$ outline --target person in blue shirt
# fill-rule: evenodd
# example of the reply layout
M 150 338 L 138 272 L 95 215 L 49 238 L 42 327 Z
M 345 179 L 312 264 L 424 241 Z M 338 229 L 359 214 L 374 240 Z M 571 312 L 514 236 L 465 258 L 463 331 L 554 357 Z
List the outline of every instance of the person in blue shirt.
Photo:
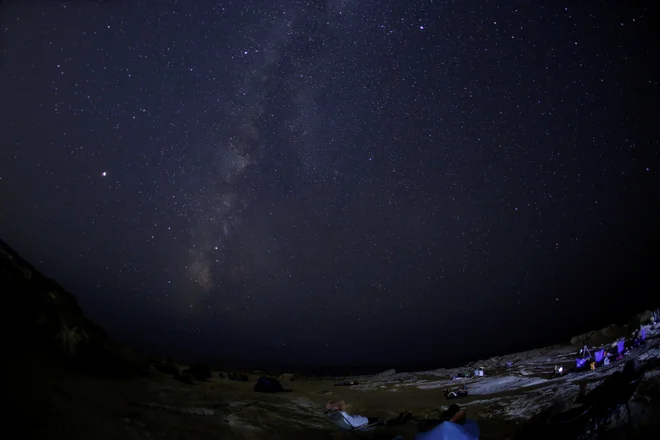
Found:
M 478 440 L 480 435 L 480 431 L 479 427 L 475 421 L 466 417 L 466 413 L 457 405 L 451 405 L 447 411 L 443 414 L 442 420 L 426 422 L 440 422 L 433 427 L 433 423 L 424 425 L 420 422 L 420 430 L 426 432 L 420 432 L 415 436 L 415 440 Z

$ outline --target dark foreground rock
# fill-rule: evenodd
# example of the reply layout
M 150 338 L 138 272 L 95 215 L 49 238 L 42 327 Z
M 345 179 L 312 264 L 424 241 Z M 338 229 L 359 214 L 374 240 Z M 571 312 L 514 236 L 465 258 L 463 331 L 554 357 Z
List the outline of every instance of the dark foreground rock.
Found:
M 75 297 L 63 289 L 58 283 L 46 277 L 24 260 L 4 242 L 0 241 L 0 283 L 4 300 L 3 307 L 9 320 L 11 331 L 3 332 L 3 346 L 8 356 L 19 356 L 28 352 L 40 351 L 94 374 L 116 375 L 148 374 L 146 359 L 140 356 L 127 347 L 112 341 L 103 329 L 86 318 Z

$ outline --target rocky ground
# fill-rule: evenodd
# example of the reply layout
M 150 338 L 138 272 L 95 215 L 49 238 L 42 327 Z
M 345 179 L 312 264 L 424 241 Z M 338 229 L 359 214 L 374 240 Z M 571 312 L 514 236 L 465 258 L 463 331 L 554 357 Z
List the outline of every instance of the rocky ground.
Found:
M 292 386 L 293 392 L 266 394 L 254 392 L 252 387 L 262 372 L 249 373 L 246 382 L 230 380 L 222 372 L 213 371 L 210 379 L 185 383 L 173 377 L 185 367 L 169 364 L 170 371 L 109 339 L 105 332 L 84 318 L 75 298 L 51 280 L 45 278 L 0 241 L 0 279 L 11 330 L 3 333 L 5 398 L 5 412 L 10 422 L 3 438 L 96 439 L 336 439 L 361 435 L 342 432 L 322 412 L 327 400 L 343 400 L 352 405 L 352 412 L 372 417 L 391 418 L 402 412 L 411 412 L 415 419 L 436 418 L 452 403 L 460 403 L 478 421 L 485 439 L 511 439 L 524 421 L 556 402 L 571 403 L 579 392 L 579 382 L 585 381 L 591 390 L 628 359 L 635 358 L 648 366 L 646 377 L 631 400 L 634 430 L 623 430 L 624 413 L 616 413 L 607 432 L 610 438 L 657 438 L 660 412 L 660 328 L 648 327 L 647 344 L 631 351 L 627 358 L 594 371 L 570 372 L 559 377 L 552 376 L 555 364 L 572 369 L 580 345 L 556 346 L 484 360 L 460 369 L 443 369 L 421 372 L 398 373 L 392 370 L 377 375 L 345 378 L 283 377 L 283 386 Z M 417 430 L 414 420 L 403 426 L 382 429 L 372 434 L 373 438 L 393 439 L 398 433 L 411 440 Z M 469 397 L 448 401 L 444 396 L 444 389 L 462 383 L 469 389 Z M 576 342 L 608 336 L 607 346 L 616 340 L 611 329 L 583 335 Z M 459 372 L 484 367 L 486 376 L 452 380 Z M 333 386 L 337 381 L 358 380 L 359 384 L 349 387 Z M 503 366 L 508 362 L 514 364 L 510 369 Z
M 375 417 L 393 417 L 402 412 L 411 411 L 416 419 L 435 418 L 451 403 L 458 402 L 466 408 L 470 416 L 478 420 L 485 438 L 512 438 L 521 423 L 556 401 L 570 402 L 578 395 L 579 381 L 586 381 L 590 390 L 623 364 L 623 360 L 589 372 L 570 372 L 560 377 L 551 377 L 555 364 L 572 365 L 578 348 L 557 346 L 480 362 L 487 371 L 484 377 L 450 380 L 460 369 L 405 373 L 386 372 L 380 375 L 356 377 L 360 384 L 349 387 L 334 387 L 335 380 L 296 379 L 282 384 L 293 386 L 293 392 L 271 394 L 255 393 L 252 388 L 260 373 L 250 374 L 248 382 L 239 382 L 219 377 L 219 371 L 209 380 L 185 384 L 152 368 L 148 376 L 125 379 L 110 379 L 79 374 L 66 365 L 57 363 L 38 354 L 26 355 L 21 362 L 11 364 L 10 382 L 14 420 L 23 432 L 18 438 L 52 438 L 195 439 L 218 438 L 257 439 L 304 439 L 343 438 L 351 435 L 341 431 L 322 414 L 324 402 L 333 399 L 343 399 L 352 404 L 354 412 Z M 648 364 L 650 369 L 631 402 L 633 420 L 638 429 L 651 424 L 660 414 L 660 368 L 657 361 L 660 357 L 660 329 L 650 329 L 647 345 L 629 354 Z M 468 397 L 448 402 L 443 395 L 444 388 L 463 382 L 471 392 Z M 405 426 L 381 431 L 378 438 L 391 438 L 398 434 L 413 438 L 416 425 L 414 421 Z M 623 412 L 614 416 L 612 428 L 624 421 Z M 507 359 L 515 364 L 509 369 L 501 367 Z M 633 435 L 627 431 L 623 439 Z

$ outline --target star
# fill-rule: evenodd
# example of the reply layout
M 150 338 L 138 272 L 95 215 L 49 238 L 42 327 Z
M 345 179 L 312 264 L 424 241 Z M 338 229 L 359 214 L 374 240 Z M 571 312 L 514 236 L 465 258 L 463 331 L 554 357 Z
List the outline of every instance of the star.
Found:
M 556 334 L 551 325 L 569 325 L 569 318 L 539 323 L 548 304 L 563 313 L 562 304 L 583 308 L 595 299 L 613 310 L 625 306 L 625 295 L 614 296 L 614 282 L 642 283 L 655 265 L 644 253 L 656 247 L 658 156 L 653 104 L 657 103 L 660 49 L 648 41 L 653 22 L 640 7 L 621 8 L 615 13 L 570 7 L 503 10 L 491 1 L 478 8 L 449 8 L 442 2 L 388 2 L 388 7 L 372 10 L 361 2 L 334 0 L 317 9 L 309 2 L 171 2 L 146 14 L 136 1 L 120 7 L 57 9 L 57 20 L 37 2 L 30 8 L 12 8 L 3 22 L 3 75 L 13 80 L 0 82 L 0 133 L 0 210 L 0 237 L 44 260 L 43 271 L 65 282 L 112 332 L 173 342 L 182 350 L 221 350 L 253 343 L 306 351 L 308 360 L 332 351 L 335 362 L 369 360 L 387 343 L 386 363 L 400 355 L 418 358 L 432 352 L 479 358 L 482 353 Z M 59 264 L 63 242 L 72 255 L 85 255 L 85 268 Z M 205 329 L 196 344 L 187 344 L 170 328 Z M 458 345 L 437 335 L 457 327 L 466 328 L 465 341 Z M 143 300 L 159 305 L 121 320 Z M 493 328 L 503 329 L 486 344 L 475 336 Z M 511 320 L 535 332 L 506 332 Z M 588 44 L 596 28 L 599 44 Z

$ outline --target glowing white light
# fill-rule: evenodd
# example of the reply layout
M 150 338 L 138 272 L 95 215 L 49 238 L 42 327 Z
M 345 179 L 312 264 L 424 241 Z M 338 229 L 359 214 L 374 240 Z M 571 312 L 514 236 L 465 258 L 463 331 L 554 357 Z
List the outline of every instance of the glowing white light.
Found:
M 102 172 L 102 176 L 105 177 L 107 176 L 107 172 L 103 171 L 105 172 Z

